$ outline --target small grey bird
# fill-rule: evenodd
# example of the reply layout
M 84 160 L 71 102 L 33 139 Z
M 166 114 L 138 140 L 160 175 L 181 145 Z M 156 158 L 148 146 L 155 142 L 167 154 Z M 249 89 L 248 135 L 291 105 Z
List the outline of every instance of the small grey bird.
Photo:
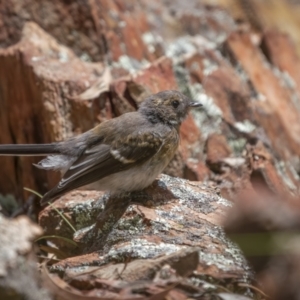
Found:
M 138 111 L 124 114 L 118 117 L 104 122 L 87 132 L 64 141 L 48 144 L 8 145 L 0 145 L 0 155 L 49 155 L 35 166 L 42 169 L 62 171 L 63 176 L 60 182 L 42 197 L 41 204 L 45 204 L 74 189 L 96 183 L 97 189 L 109 191 L 113 193 L 121 193 L 141 190 L 149 186 L 168 164 L 173 157 L 178 147 L 179 141 L 179 127 L 186 116 L 190 107 L 200 107 L 200 103 L 193 102 L 181 93 L 173 90 L 166 90 L 150 96 L 143 101 Z

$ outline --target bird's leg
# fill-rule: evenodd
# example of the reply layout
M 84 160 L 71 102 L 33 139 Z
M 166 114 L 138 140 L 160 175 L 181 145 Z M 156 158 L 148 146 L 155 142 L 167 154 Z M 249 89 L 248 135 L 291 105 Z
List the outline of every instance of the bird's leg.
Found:
M 133 204 L 147 206 L 147 203 L 152 199 L 149 194 L 145 191 L 137 191 L 133 192 L 129 192 L 116 194 L 107 194 L 105 207 L 101 213 L 97 216 L 95 224 L 88 229 L 88 231 L 82 234 L 78 235 L 75 239 L 78 243 L 83 245 L 84 249 L 83 250 L 84 253 L 88 253 L 101 250 L 105 247 L 107 239 L 110 233 L 116 225 L 127 209 L 130 204 Z
M 131 204 L 142 205 L 147 205 L 147 202 L 153 199 L 152 198 L 145 190 L 141 190 L 143 191 L 137 191 L 131 192 L 129 196 L 131 200 L 130 201 Z
M 76 241 L 84 245 L 83 253 L 90 253 L 94 251 L 98 251 L 103 249 L 106 243 L 108 236 L 120 219 L 125 212 L 127 208 L 130 204 L 130 197 L 121 195 L 109 194 L 104 210 L 97 216 L 95 224 L 82 236 L 76 239 Z

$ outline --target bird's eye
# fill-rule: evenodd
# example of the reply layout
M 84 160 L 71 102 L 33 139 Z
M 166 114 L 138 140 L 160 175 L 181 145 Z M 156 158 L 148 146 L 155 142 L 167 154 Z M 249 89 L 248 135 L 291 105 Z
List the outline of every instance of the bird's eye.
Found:
M 179 106 L 179 101 L 178 100 L 174 100 L 173 102 L 172 100 L 172 105 L 175 109 L 176 108 Z

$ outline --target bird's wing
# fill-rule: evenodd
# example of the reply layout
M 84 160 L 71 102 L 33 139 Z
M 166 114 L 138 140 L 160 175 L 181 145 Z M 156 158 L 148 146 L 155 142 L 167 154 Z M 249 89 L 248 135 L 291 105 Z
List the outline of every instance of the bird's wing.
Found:
M 85 185 L 92 183 L 112 174 L 129 169 L 133 166 L 140 164 L 149 159 L 159 151 L 163 144 L 163 139 L 151 132 L 145 132 L 143 133 L 137 132 L 114 141 L 110 145 L 106 144 L 101 144 L 95 145 L 85 150 L 82 154 L 70 167 L 57 186 L 44 195 L 44 196 L 41 202 L 43 205 L 67 192 Z

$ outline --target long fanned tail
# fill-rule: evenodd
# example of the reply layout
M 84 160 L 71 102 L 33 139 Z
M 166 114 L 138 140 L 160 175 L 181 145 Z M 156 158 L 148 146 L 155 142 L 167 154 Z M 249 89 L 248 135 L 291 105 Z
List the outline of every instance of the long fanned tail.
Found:
M 51 154 L 57 154 L 61 152 L 57 149 L 57 145 L 56 143 L 52 143 L 50 144 L 16 144 L 0 145 L 0 156 L 6 155 L 7 156 L 15 156 L 13 155 L 22 156 L 43 156 Z

